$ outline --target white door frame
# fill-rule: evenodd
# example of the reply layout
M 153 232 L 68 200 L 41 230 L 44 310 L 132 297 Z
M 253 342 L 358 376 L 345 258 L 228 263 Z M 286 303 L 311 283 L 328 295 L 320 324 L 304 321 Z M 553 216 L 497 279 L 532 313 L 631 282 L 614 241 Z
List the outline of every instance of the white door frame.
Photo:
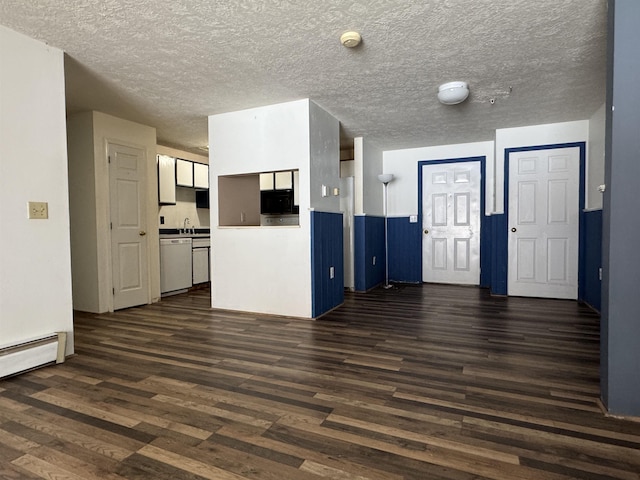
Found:
M 489 233 L 485 227 L 486 206 L 486 156 L 478 156 L 474 157 L 470 157 L 443 159 L 423 160 L 418 162 L 418 221 L 420 225 L 421 237 L 421 246 L 420 250 L 421 266 L 421 273 L 424 261 L 423 252 L 424 233 L 422 228 L 422 224 L 424 215 L 423 208 L 423 166 L 427 165 L 442 164 L 452 164 L 466 162 L 480 162 L 481 182 L 480 195 L 480 273 L 479 286 L 484 287 L 490 285 L 490 262 L 489 249 L 487 243 Z
M 498 238 L 494 239 L 496 247 L 494 251 L 497 258 L 494 263 L 497 267 L 498 278 L 502 288 L 493 289 L 497 286 L 492 284 L 492 292 L 499 294 L 507 294 L 508 277 L 508 237 L 510 232 L 508 223 L 509 201 L 509 158 L 511 153 L 529 151 L 568 148 L 578 148 L 580 165 L 579 170 L 579 194 L 578 215 L 579 219 L 578 260 L 578 302 L 584 298 L 584 244 L 585 240 L 584 229 L 584 224 L 586 161 L 586 142 L 567 143 L 510 148 L 504 149 L 504 219 L 502 231 L 498 233 Z M 500 275 L 501 270 L 504 276 Z

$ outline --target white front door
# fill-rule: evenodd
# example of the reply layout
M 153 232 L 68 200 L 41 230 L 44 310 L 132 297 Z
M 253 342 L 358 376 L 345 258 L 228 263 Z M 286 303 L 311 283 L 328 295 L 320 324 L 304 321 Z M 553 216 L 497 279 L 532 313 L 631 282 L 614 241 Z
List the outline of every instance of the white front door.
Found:
M 422 166 L 423 240 L 423 282 L 429 282 L 478 285 L 480 281 L 480 226 L 481 204 L 481 170 L 479 161 L 427 164 Z
M 579 188 L 580 152 L 578 147 L 515 152 L 509 153 L 508 238 L 508 295 L 554 298 L 577 299 L 578 287 L 579 213 Z
M 146 177 L 144 152 L 140 149 L 110 143 L 108 147 L 110 178 L 111 244 L 113 293 L 114 297 L 113 306 L 115 310 L 148 303 L 149 299 L 148 283 L 146 221 L 144 198 L 146 190 Z

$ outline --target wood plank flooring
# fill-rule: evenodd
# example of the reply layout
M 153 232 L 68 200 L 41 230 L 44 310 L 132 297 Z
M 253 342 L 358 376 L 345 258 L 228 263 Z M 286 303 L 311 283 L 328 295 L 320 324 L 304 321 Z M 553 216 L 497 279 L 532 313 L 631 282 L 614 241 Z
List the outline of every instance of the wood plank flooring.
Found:
M 419 285 L 347 295 L 345 305 L 317 321 L 210 310 L 207 289 L 168 298 L 156 304 L 102 315 L 75 313 L 77 355 L 64 363 L 0 381 L 0 479 L 119 480 L 123 479 L 308 480 L 482 480 L 640 479 L 640 423 L 605 417 L 599 407 L 599 318 L 587 308 L 570 301 L 491 297 L 481 289 L 435 285 Z

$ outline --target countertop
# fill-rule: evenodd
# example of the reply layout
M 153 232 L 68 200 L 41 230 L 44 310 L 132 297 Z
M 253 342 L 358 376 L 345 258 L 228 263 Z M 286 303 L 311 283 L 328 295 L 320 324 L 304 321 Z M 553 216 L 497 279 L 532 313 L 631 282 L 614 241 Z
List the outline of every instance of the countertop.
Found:
M 159 229 L 159 234 L 160 238 L 210 238 L 210 228 L 196 228 L 192 230 L 195 233 L 181 233 L 179 229 Z

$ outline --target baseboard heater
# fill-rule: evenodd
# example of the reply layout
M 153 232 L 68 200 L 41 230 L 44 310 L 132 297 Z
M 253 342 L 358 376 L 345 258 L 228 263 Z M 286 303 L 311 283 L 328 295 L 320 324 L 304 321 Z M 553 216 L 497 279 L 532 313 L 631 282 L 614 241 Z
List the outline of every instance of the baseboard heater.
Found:
M 53 363 L 62 363 L 65 359 L 66 337 L 66 332 L 59 332 L 39 337 L 15 344 L 0 346 L 0 378 L 6 377 L 30 370 Z

